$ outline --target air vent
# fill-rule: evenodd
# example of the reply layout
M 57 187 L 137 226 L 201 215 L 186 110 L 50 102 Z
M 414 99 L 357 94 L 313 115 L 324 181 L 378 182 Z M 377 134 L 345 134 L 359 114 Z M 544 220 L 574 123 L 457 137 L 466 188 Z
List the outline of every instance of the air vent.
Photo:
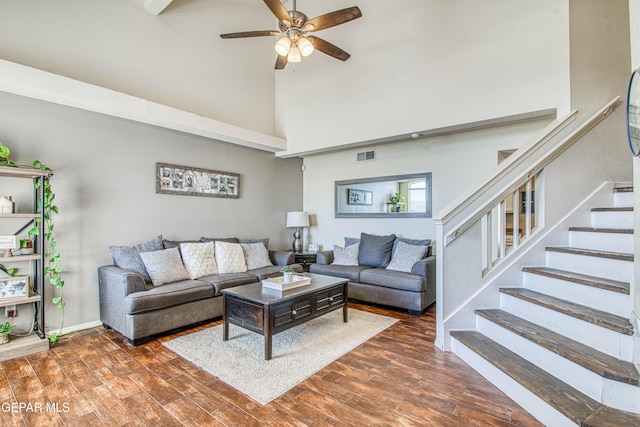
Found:
M 376 159 L 375 150 L 370 150 L 372 151 L 369 151 L 357 153 L 357 160 L 358 162 L 365 161 L 372 161 Z

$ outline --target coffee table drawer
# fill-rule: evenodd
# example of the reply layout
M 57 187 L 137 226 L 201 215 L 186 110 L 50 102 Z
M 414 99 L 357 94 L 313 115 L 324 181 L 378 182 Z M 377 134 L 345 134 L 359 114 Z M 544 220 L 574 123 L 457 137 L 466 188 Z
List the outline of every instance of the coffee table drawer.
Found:
M 344 291 L 344 286 L 339 286 L 316 294 L 316 311 L 322 311 L 346 303 Z
M 304 299 L 295 301 L 282 305 L 274 307 L 274 328 L 276 328 L 306 317 L 311 315 L 311 301 L 308 297 Z
M 261 306 L 247 301 L 235 299 L 231 299 L 227 301 L 228 305 L 228 311 L 229 321 L 247 329 L 262 331 L 264 327 L 264 322 L 263 307 Z

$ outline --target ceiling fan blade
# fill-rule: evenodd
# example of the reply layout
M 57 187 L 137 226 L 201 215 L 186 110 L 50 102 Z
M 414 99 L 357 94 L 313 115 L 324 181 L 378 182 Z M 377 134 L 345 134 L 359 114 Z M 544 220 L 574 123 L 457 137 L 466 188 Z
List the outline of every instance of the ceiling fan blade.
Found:
M 284 69 L 288 62 L 288 56 L 278 55 L 277 56 L 277 61 L 276 59 L 275 69 L 277 70 Z
M 258 30 L 256 31 L 250 31 L 231 33 L 221 34 L 220 37 L 224 39 L 241 38 L 253 37 L 272 36 L 277 36 L 281 34 L 279 31 L 271 30 Z
M 313 44 L 314 49 L 340 60 L 345 61 L 352 56 L 340 48 L 320 38 L 313 36 L 306 36 Z
M 264 2 L 267 6 L 277 18 L 277 19 L 288 27 L 290 27 L 293 21 L 289 13 L 282 3 L 278 0 L 264 0 Z
M 352 7 L 332 12 L 316 17 L 306 22 L 303 28 L 306 31 L 316 31 L 328 28 L 345 23 L 363 16 L 360 10 L 357 6 Z

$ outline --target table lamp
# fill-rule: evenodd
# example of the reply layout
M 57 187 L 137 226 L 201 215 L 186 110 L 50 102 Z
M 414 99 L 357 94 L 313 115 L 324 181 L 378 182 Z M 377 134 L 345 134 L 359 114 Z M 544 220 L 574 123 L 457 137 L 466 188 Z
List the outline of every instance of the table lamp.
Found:
M 304 212 L 298 211 L 293 212 L 288 212 L 286 220 L 286 227 L 296 227 L 296 230 L 294 234 L 294 239 L 292 247 L 295 252 L 302 252 L 303 246 L 301 238 L 300 227 L 309 227 L 309 221 L 308 214 Z

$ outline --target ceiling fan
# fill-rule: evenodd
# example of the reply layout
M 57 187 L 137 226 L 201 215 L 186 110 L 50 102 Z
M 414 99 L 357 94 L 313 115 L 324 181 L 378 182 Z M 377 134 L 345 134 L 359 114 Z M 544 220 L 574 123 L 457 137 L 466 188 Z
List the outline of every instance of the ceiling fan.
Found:
M 275 67 L 277 70 L 285 68 L 288 62 L 301 62 L 302 56 L 307 56 L 316 50 L 343 61 L 349 59 L 350 55 L 340 48 L 322 39 L 306 33 L 317 31 L 339 25 L 358 18 L 362 16 L 360 9 L 356 6 L 332 12 L 310 19 L 303 13 L 296 10 L 296 0 L 293 0 L 293 11 L 287 11 L 283 4 L 278 0 L 264 0 L 264 2 L 278 20 L 280 31 L 272 30 L 260 30 L 221 34 L 220 37 L 224 39 L 271 36 L 283 36 L 276 42 L 275 49 L 278 54 Z

